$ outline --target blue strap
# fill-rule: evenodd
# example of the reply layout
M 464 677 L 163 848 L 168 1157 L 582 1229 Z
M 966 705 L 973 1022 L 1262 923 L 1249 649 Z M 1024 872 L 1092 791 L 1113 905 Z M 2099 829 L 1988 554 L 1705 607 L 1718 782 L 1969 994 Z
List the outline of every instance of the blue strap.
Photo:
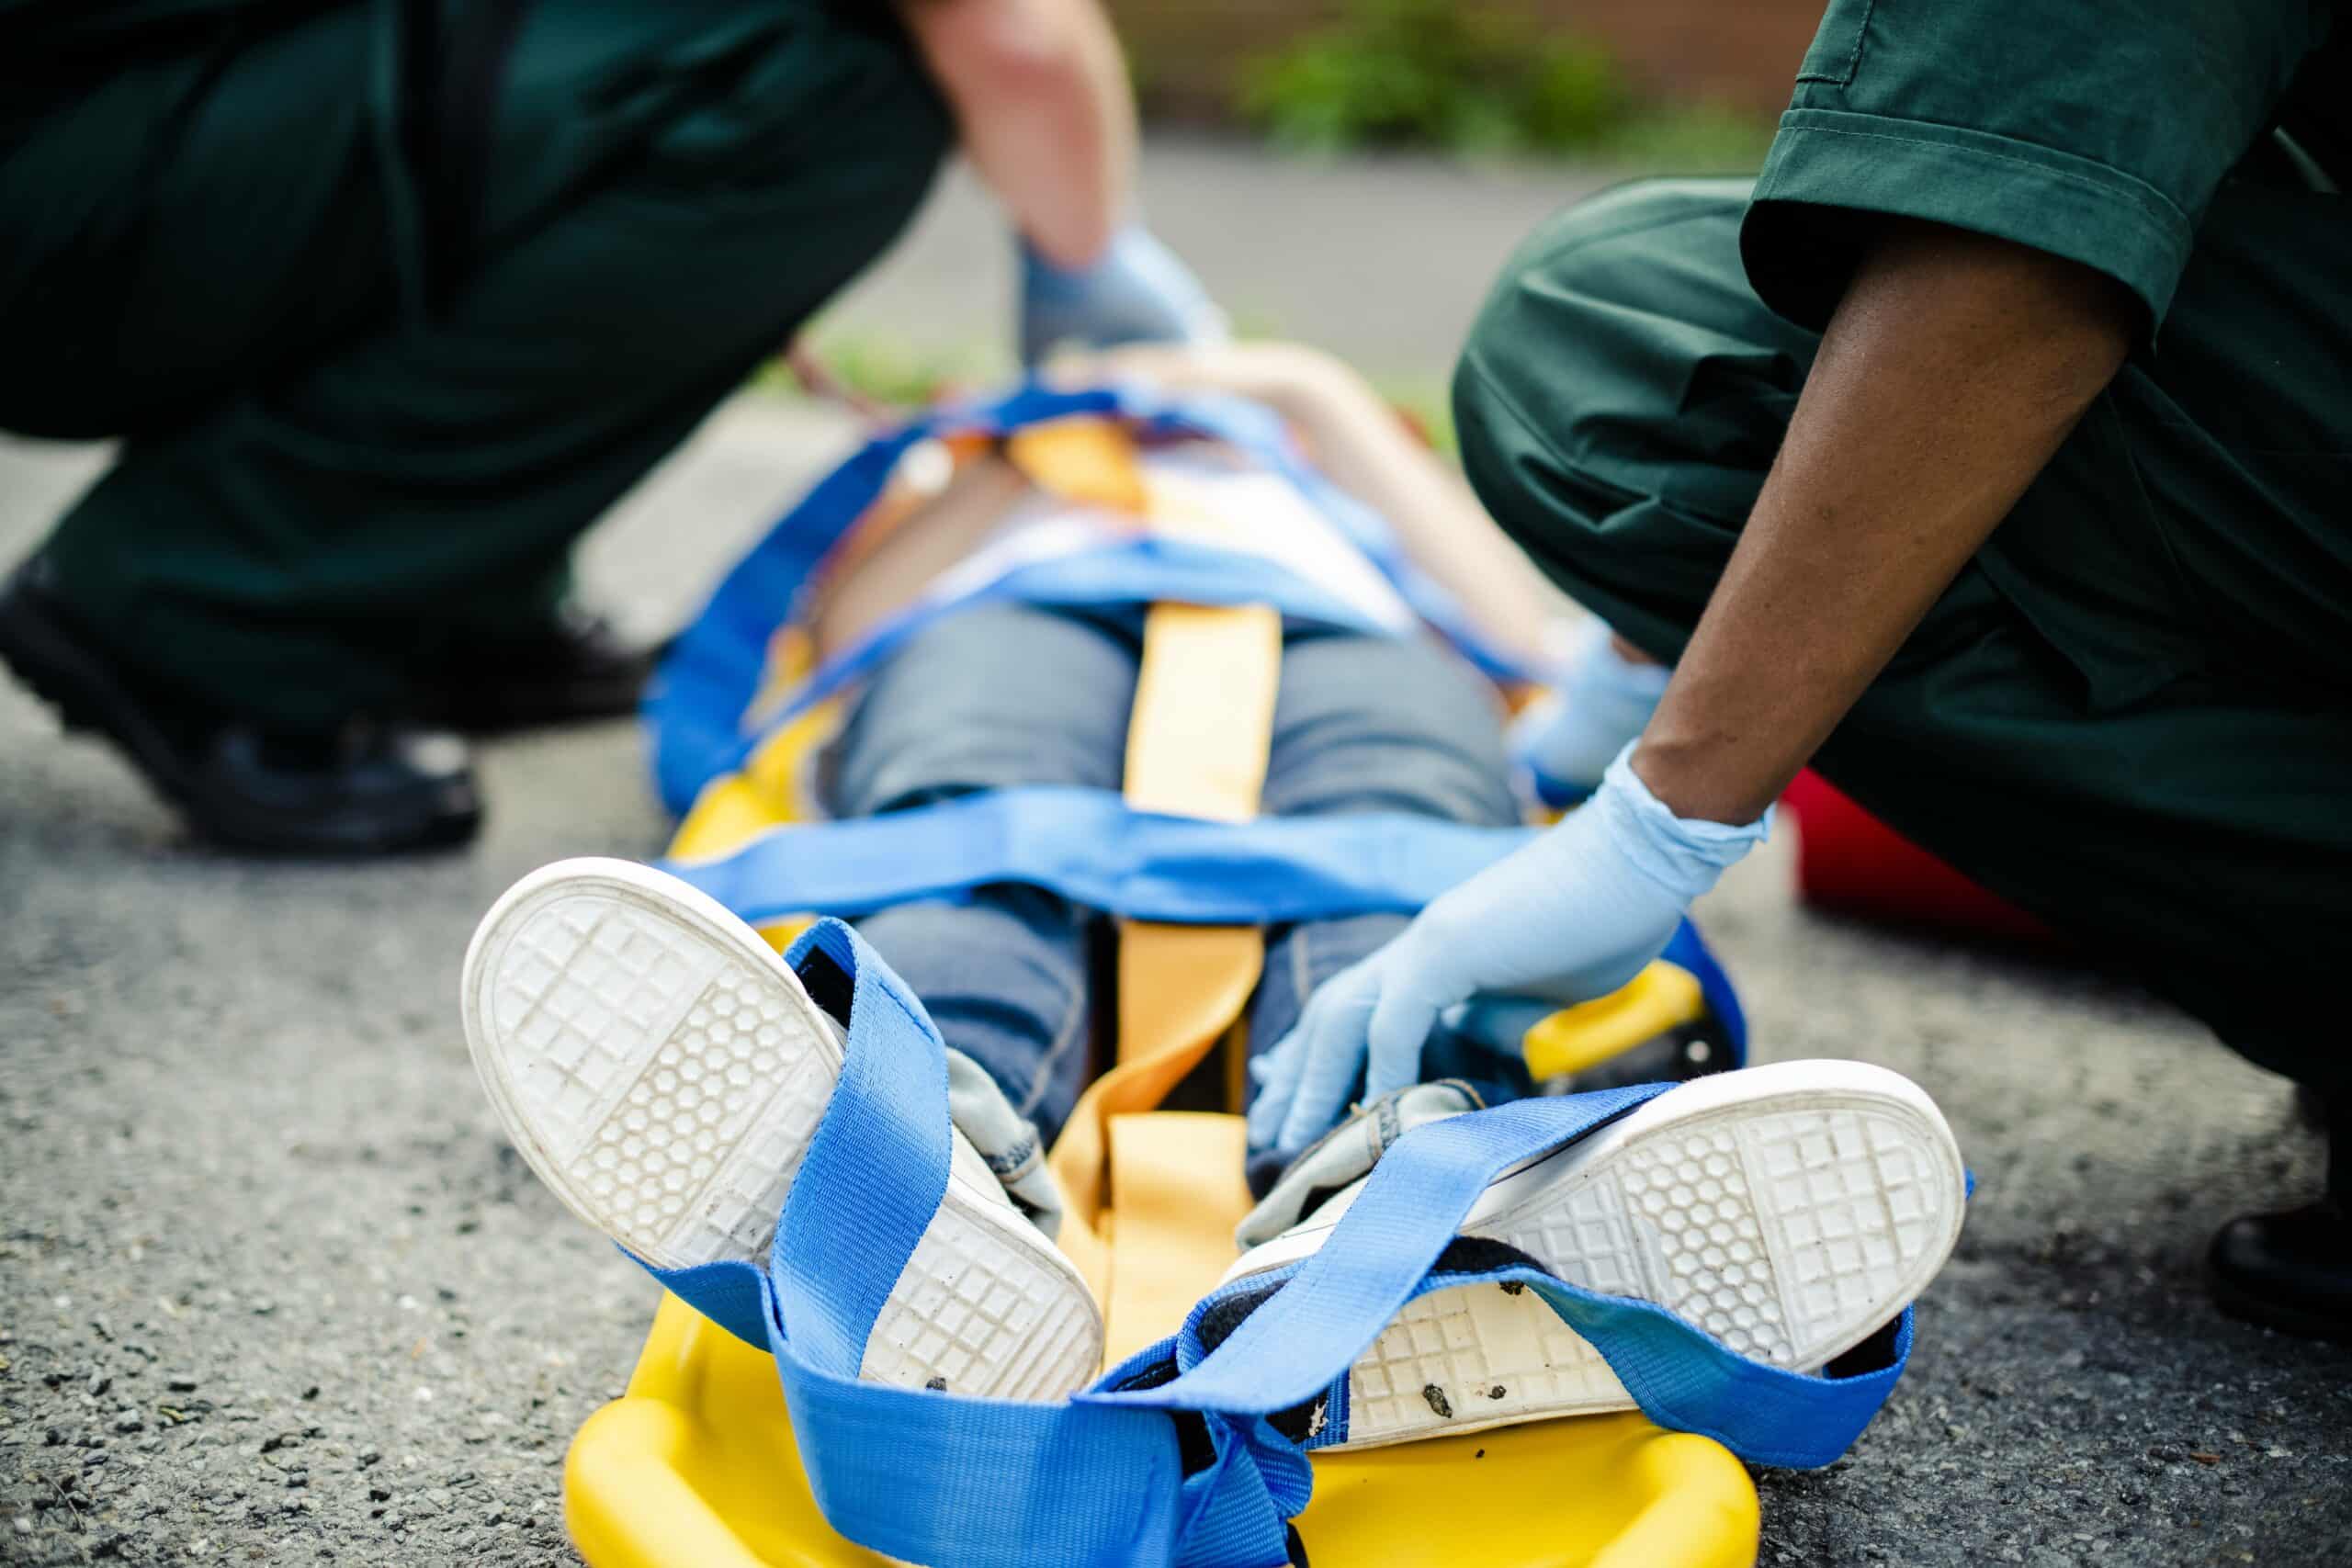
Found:
M 1728 976 L 1693 923 L 1687 918 L 1679 924 L 1659 956 L 1687 971 L 1698 981 L 1706 1007 L 1724 1034 L 1721 1043 L 1729 1054 L 1731 1068 L 1744 1067 L 1747 1061 L 1747 1029 L 1743 1008 Z
M 775 1334 L 773 1292 L 764 1269 L 745 1261 L 720 1261 L 685 1269 L 660 1269 L 623 1248 L 623 1255 L 652 1275 L 666 1290 L 741 1340 L 757 1349 L 769 1350 Z
M 936 1209 L 947 1179 L 949 1141 L 943 1046 L 922 1007 L 858 936 L 831 919 L 807 932 L 786 956 L 804 975 L 828 964 L 848 981 L 852 997 L 842 1074 L 788 1195 L 767 1269 L 739 1262 L 654 1273 L 682 1298 L 775 1354 L 809 1487 L 830 1524 L 843 1536 L 894 1558 L 958 1568 L 1269 1568 L 1284 1561 L 1281 1520 L 1246 1451 L 1186 1478 L 1171 1421 L 1161 1412 L 976 1399 L 857 1381 L 866 1339 L 880 1308 Z
M 821 953 L 854 985 L 850 1014 L 868 1041 L 888 1040 L 889 1047 L 852 1050 L 786 1201 L 769 1267 L 783 1320 L 789 1326 L 797 1361 L 842 1379 L 855 1379 L 873 1323 L 944 1195 L 951 1156 L 944 1048 L 927 1014 L 900 981 L 844 923 L 824 920 L 805 932 L 786 955 L 797 968 Z
M 1205 1317 L 1235 1294 L 1265 1288 L 1267 1279 L 1236 1281 L 1195 1307 L 1178 1340 L 1179 1378 L 1151 1389 L 1090 1392 L 1086 1401 L 1263 1415 L 1329 1394 L 1343 1408 L 1346 1368 L 1408 1302 L 1430 1291 L 1488 1280 L 1522 1283 L 1535 1290 L 1607 1361 L 1642 1410 L 1661 1426 L 1711 1436 L 1750 1462 L 1804 1468 L 1825 1466 L 1842 1455 L 1884 1402 L 1907 1360 L 1913 1330 L 1907 1308 L 1899 1320 L 1886 1363 L 1855 1376 L 1813 1376 L 1740 1358 L 1694 1326 L 1656 1304 L 1582 1290 L 1532 1266 L 1517 1265 L 1466 1273 L 1430 1272 L 1485 1186 L 1506 1168 L 1579 1138 L 1672 1087 L 1650 1084 L 1557 1099 L 1530 1100 L 1415 1128 L 1385 1156 L 1333 1234 L 1317 1252 L 1283 1274 L 1280 1292 L 1204 1355 L 1199 1336 Z M 1326 1375 L 1338 1347 L 1350 1347 L 1337 1376 Z M 1321 1440 L 1341 1440 L 1345 1425 L 1335 1422 Z
M 927 438 L 962 434 L 1000 435 L 1053 419 L 1087 414 L 1130 420 L 1149 434 L 1208 436 L 1229 442 L 1291 482 L 1359 546 L 1412 608 L 1485 671 L 1500 679 L 1530 679 L 1529 671 L 1484 639 L 1460 604 L 1409 560 L 1383 519 L 1313 469 L 1270 412 L 1238 399 L 1194 394 L 1172 399 L 1136 386 L 1109 385 L 1072 390 L 1027 382 L 995 400 L 945 404 L 874 440 L 822 479 L 734 567 L 674 644 L 650 689 L 643 712 L 653 741 L 656 781 L 667 807 L 682 815 L 707 782 L 740 766 L 747 747 L 739 723 L 761 687 L 773 633 L 793 618 L 807 581 L 824 557 L 876 499 L 907 450 Z M 1136 600 L 1184 597 L 1165 584 L 1137 584 Z
M 1397 813 L 1369 813 L 1218 822 L 1137 811 L 1114 792 L 1075 786 L 1018 786 L 876 817 L 780 827 L 717 859 L 663 863 L 663 868 L 695 886 L 754 925 L 809 910 L 852 918 L 910 900 L 956 896 L 980 886 L 1012 882 L 1045 887 L 1085 907 L 1132 918 L 1180 923 L 1270 923 L 1379 911 L 1411 912 L 1523 843 L 1539 829 L 1476 827 Z
M 1129 918 L 1178 923 L 1270 924 L 1372 912 L 1413 912 L 1517 847 L 1541 829 L 1477 828 L 1399 813 L 1263 818 L 1238 824 L 1139 812 L 1113 792 L 1072 786 L 1018 786 L 881 816 L 779 827 L 723 857 L 665 865 L 754 925 L 808 911 L 854 918 L 903 902 L 959 897 L 981 886 L 1015 882 L 1047 888 L 1082 906 Z M 1747 1060 L 1747 1029 L 1736 992 L 1694 926 L 1685 919 L 1660 955 L 1694 975 L 1736 1067 Z
M 865 679 L 916 634 L 943 616 L 980 604 L 1001 602 L 1076 607 L 1126 605 L 1162 600 L 1208 605 L 1268 604 L 1288 618 L 1385 636 L 1392 632 L 1351 604 L 1272 560 L 1179 538 L 1143 535 L 1073 554 L 1022 564 L 971 592 L 920 600 L 888 617 L 863 639 L 825 662 L 774 707 L 763 711 L 757 730 L 740 743 L 744 757 L 768 735 L 827 697 Z
M 896 1560 L 956 1568 L 1176 1568 L 1188 1517 L 1201 1510 L 1194 1498 L 1224 1477 L 1195 1484 L 1182 1475 L 1174 1428 L 1161 1413 L 983 1400 L 835 1378 L 798 1363 L 780 1341 L 777 1360 L 804 1470 L 818 1506 L 837 1533 Z M 1263 1568 L 1284 1560 L 1280 1551 L 1237 1550 L 1215 1568 Z
M 1502 1168 L 1585 1134 L 1666 1089 L 1656 1085 L 1515 1104 L 1419 1128 L 1390 1152 L 1323 1249 L 1280 1277 L 1278 1292 L 1213 1350 L 1203 1346 L 1202 1321 L 1246 1280 L 1197 1306 L 1176 1338 L 1131 1361 L 1074 1402 L 1053 1405 L 992 1401 L 862 1382 L 856 1376 L 875 1319 L 945 1190 L 949 1142 L 943 1045 L 920 1004 L 849 927 L 826 919 L 802 937 L 786 958 L 814 983 L 822 965 L 848 983 L 851 1000 L 842 1074 L 786 1201 L 767 1269 L 738 1262 L 659 1274 L 664 1283 L 741 1335 L 751 1326 L 775 1354 L 810 1487 L 830 1523 L 845 1537 L 897 1558 L 959 1568 L 1268 1568 L 1285 1561 L 1283 1522 L 1305 1508 L 1312 1483 L 1306 1456 L 1263 1417 L 1334 1390 L 1343 1400 L 1347 1369 L 1406 1303 L 1423 1292 L 1489 1279 L 1534 1288 L 1609 1360 L 1637 1402 L 1660 1423 L 1707 1433 L 1758 1462 L 1821 1465 L 1843 1452 L 1898 1376 L 1910 1337 L 1906 1314 L 1892 1363 L 1859 1379 L 1804 1378 L 1743 1360 L 1658 1307 L 1577 1290 L 1524 1264 L 1470 1275 L 1430 1272 L 1479 1193 Z M 1198 1412 L 1213 1450 L 1210 1462 L 1184 1474 L 1171 1415 Z
M 670 810 L 683 815 L 707 783 L 740 765 L 744 744 L 738 724 L 763 681 L 769 641 L 797 610 L 803 589 L 823 558 L 877 498 L 906 452 L 925 439 L 963 432 L 989 436 L 1057 416 L 1117 412 L 1114 398 L 1101 389 L 1062 394 L 1031 383 L 992 404 L 948 403 L 874 439 L 817 483 L 729 572 L 673 644 L 649 688 L 643 714 L 653 744 L 656 783 Z
M 1532 682 L 1540 672 L 1484 637 L 1457 598 L 1411 559 L 1380 513 L 1322 474 L 1305 457 L 1280 421 L 1260 405 L 1230 398 L 1206 400 L 1186 410 L 1194 427 L 1250 452 L 1290 482 L 1356 543 L 1419 618 L 1439 631 L 1483 673 L 1498 682 Z
M 1482 1191 L 1507 1167 L 1569 1141 L 1671 1088 L 1657 1083 L 1555 1099 L 1516 1101 L 1478 1114 L 1448 1118 L 1410 1131 L 1380 1162 L 1327 1243 L 1301 1264 L 1278 1296 L 1280 1311 L 1260 1309 L 1174 1382 L 1148 1390 L 1086 1396 L 1170 1408 L 1269 1415 L 1300 1404 L 1325 1392 L 1330 1381 L 1323 1350 L 1339 1342 L 1351 1346 L 1342 1368 L 1369 1345 L 1414 1295 Z M 1187 1328 L 1196 1327 L 1221 1292 L 1191 1314 Z

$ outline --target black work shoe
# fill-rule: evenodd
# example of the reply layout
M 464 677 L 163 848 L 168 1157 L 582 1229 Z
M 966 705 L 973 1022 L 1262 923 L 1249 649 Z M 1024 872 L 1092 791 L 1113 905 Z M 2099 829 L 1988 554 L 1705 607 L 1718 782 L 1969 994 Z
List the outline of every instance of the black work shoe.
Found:
M 2241 1216 L 2218 1232 L 2207 1253 L 2208 1282 L 2217 1306 L 2229 1314 L 2298 1336 L 2352 1343 L 2352 1097 L 2323 1093 L 2307 1086 L 2298 1091 L 2298 1109 L 2326 1131 L 2330 1144 L 2327 1193 L 2318 1201 L 2289 1211 Z
M 626 643 L 603 618 L 566 604 L 552 619 L 506 632 L 472 631 L 454 635 L 440 645 L 417 685 L 409 709 L 416 717 L 469 734 L 489 734 L 563 723 L 632 715 L 662 650 Z
M 2234 1218 L 2217 1234 L 2207 1254 L 2208 1281 L 2216 1305 L 2231 1315 L 2301 1337 L 2352 1343 L 2352 1219 L 2334 1200 L 2323 1200 L 2299 1209 Z
M 287 735 L 197 706 L 127 670 L 77 624 L 49 584 L 47 564 L 37 558 L 0 586 L 0 656 L 29 687 L 58 708 L 67 729 L 96 732 L 115 743 L 202 836 L 240 848 L 296 854 L 372 855 L 459 844 L 474 836 L 481 816 L 479 799 L 464 742 L 448 734 L 353 722 L 328 735 Z

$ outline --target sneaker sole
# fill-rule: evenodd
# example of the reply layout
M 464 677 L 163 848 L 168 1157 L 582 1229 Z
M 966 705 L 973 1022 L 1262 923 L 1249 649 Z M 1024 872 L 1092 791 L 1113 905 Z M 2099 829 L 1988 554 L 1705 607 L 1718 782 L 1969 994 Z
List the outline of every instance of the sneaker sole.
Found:
M 474 1066 L 508 1135 L 533 1170 L 572 1213 L 653 1266 L 677 1269 L 721 1260 L 765 1261 L 776 1222 L 842 1069 L 841 1032 L 775 952 L 718 902 L 663 873 L 630 863 L 594 859 L 560 862 L 524 877 L 486 915 L 467 953 L 460 1001 Z M 860 1375 L 869 1381 L 1013 1400 L 1057 1400 L 1093 1378 L 1103 1352 L 1101 1316 L 1076 1268 L 1008 1203 L 976 1150 L 958 1133 L 943 1201 L 889 1294 L 867 1343 Z
M 1947 1258 L 1961 1229 L 1966 1178 L 1954 1140 L 1933 1101 L 1901 1075 L 1859 1062 L 1809 1061 L 1768 1066 L 1688 1082 L 1580 1143 L 1505 1174 L 1480 1197 L 1462 1232 L 1510 1244 L 1576 1286 L 1662 1304 L 1736 1351 L 1791 1370 L 1815 1371 L 1868 1338 L 1920 1293 Z M 1558 1416 L 1635 1407 L 1601 1357 L 1533 1293 L 1483 1283 L 1434 1292 L 1407 1305 L 1350 1371 L 1347 1450 Z M 1330 1234 L 1352 1190 L 1319 1211 L 1314 1222 L 1243 1256 L 1227 1278 L 1259 1273 L 1315 1251 Z

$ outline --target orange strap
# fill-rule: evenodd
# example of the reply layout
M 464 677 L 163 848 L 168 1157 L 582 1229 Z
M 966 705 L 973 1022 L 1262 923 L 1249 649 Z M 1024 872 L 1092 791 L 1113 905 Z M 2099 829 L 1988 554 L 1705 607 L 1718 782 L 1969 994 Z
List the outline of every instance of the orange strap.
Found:
M 1261 975 L 1264 950 L 1257 929 L 1125 922 L 1120 927 L 1116 1064 L 1085 1093 L 1049 1157 L 1072 1211 L 1059 1240 L 1103 1303 L 1114 1361 L 1166 1333 L 1231 1260 L 1230 1229 L 1248 1206 L 1237 1117 L 1149 1113 L 1232 1028 Z M 1165 603 L 1148 612 L 1125 761 L 1125 797 L 1143 809 L 1242 822 L 1256 815 L 1268 759 L 1281 657 L 1280 616 L 1265 605 L 1226 609 Z M 1152 480 L 1122 426 L 1081 417 L 1030 427 L 1005 441 L 1005 454 L 1034 483 L 1060 496 L 1136 517 L 1137 526 L 1230 545 L 1234 521 L 1203 513 Z M 767 828 L 812 815 L 805 792 L 808 763 L 836 721 L 830 703 L 796 720 L 758 749 L 742 771 L 710 784 L 681 827 L 673 854 L 722 853 Z M 1528 1036 L 1528 1055 L 1540 1072 L 1571 1071 L 1702 1010 L 1695 983 L 1676 972 L 1668 987 L 1652 972 L 1620 995 L 1555 1015 Z M 805 637 L 787 632 L 776 640 L 775 679 L 794 680 L 808 658 Z M 791 919 L 761 931 L 780 950 L 808 922 Z M 1227 1102 L 1241 1103 L 1241 1051 L 1228 1053 Z
M 1119 931 L 1117 1061 L 1083 1096 L 1049 1156 L 1071 1210 L 1059 1239 L 1104 1306 L 1114 1362 L 1171 1329 L 1171 1314 L 1204 1292 L 1230 1257 L 1230 1226 L 1249 1204 L 1242 1184 L 1238 1122 L 1217 1117 L 1146 1117 L 1231 1028 L 1256 985 L 1264 956 L 1258 929 L 1123 922 Z M 1148 611 L 1125 770 L 1126 798 L 1143 808 L 1237 822 L 1255 817 L 1266 768 L 1281 659 L 1281 617 L 1268 606 L 1224 608 L 1167 604 Z M 1083 417 L 1033 426 L 1006 440 L 1005 455 L 1037 485 L 1058 495 L 1136 516 L 1139 525 L 1196 538 L 1213 536 L 1218 522 L 1154 491 L 1125 430 L 1109 421 Z M 673 845 L 673 853 L 716 853 L 772 825 L 808 817 L 798 774 L 834 721 L 829 707 L 804 716 L 760 748 L 744 770 L 707 788 Z M 779 675 L 788 679 L 807 655 L 788 637 L 779 642 Z M 780 949 L 808 923 L 797 919 L 762 931 Z M 1118 1269 L 1113 1269 L 1113 1208 L 1124 1216 Z
M 1255 927 L 1195 927 L 1125 920 L 1119 929 L 1117 1063 L 1087 1090 L 1050 1156 L 1071 1212 L 1061 1239 L 1104 1305 L 1114 1361 L 1167 1331 L 1165 1302 L 1215 1276 L 1229 1248 L 1222 1228 L 1179 1224 L 1148 1247 L 1119 1247 L 1120 1268 L 1112 1267 L 1114 1195 L 1119 1213 L 1158 1213 L 1170 1172 L 1192 1170 L 1194 1186 L 1218 1185 L 1220 1211 L 1240 1198 L 1238 1149 L 1212 1175 L 1195 1158 L 1153 1159 L 1159 1137 L 1179 1126 L 1125 1122 L 1154 1109 L 1230 1028 L 1258 982 L 1263 941 Z M 1266 767 L 1281 658 L 1281 618 L 1270 606 L 1227 608 L 1165 604 L 1148 612 L 1125 771 L 1126 799 L 1144 809 L 1241 822 L 1255 816 Z M 1031 428 L 1006 444 L 1009 457 L 1045 490 L 1137 513 L 1151 529 L 1200 538 L 1216 525 L 1156 492 L 1124 430 L 1106 421 L 1076 418 Z M 1171 1250 L 1180 1236 L 1200 1242 Z
M 1005 438 L 1003 448 L 1006 457 L 1039 488 L 1068 501 L 1093 505 L 1141 518 L 1150 511 L 1145 477 L 1127 433 L 1114 422 L 1092 416 L 1074 416 L 1027 426 Z

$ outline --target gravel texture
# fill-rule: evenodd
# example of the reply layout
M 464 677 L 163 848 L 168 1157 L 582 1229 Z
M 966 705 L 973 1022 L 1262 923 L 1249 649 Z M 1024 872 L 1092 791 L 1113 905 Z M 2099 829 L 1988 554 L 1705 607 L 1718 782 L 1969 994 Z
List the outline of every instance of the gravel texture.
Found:
M 561 1213 L 501 1143 L 468 1068 L 453 1001 L 458 959 L 475 918 L 513 877 L 562 853 L 651 853 L 665 835 L 628 726 L 597 727 L 484 748 L 491 827 L 468 853 L 373 868 L 238 863 L 193 845 L 109 753 L 58 739 L 46 711 L 0 685 L 0 1562 L 554 1563 L 571 1560 L 560 1528 L 559 1466 L 571 1430 L 621 1387 L 653 1296 L 638 1272 Z M 1958 1256 L 1923 1303 L 1913 1371 L 1850 1458 L 1821 1474 L 1762 1473 L 1766 1564 L 2342 1563 L 2352 1561 L 2352 1354 L 2278 1338 L 2217 1317 L 2197 1281 L 2203 1239 L 2229 1213 L 2313 1189 L 2317 1151 L 2287 1090 L 2124 983 L 2013 956 L 1966 953 L 1814 916 L 1794 904 L 1785 834 L 1711 898 L 1703 916 L 1747 996 L 1762 1056 L 1859 1055 L 1915 1075 L 1943 1102 L 1982 1185 Z M 1185 148 L 1153 164 L 1154 208 L 1184 243 L 1236 203 L 1299 239 L 1249 279 L 1254 298 L 1320 299 L 1319 240 L 1298 215 L 1341 178 L 1401 209 L 1471 210 L 1475 234 L 1443 252 L 1453 291 L 1367 326 L 1363 355 L 1409 371 L 1469 308 L 1503 249 L 1564 186 L 1523 175 L 1464 187 L 1430 169 L 1290 171 Z M 585 552 L 586 581 L 647 628 L 681 615 L 711 571 L 844 437 L 835 421 L 772 405 L 736 405 L 619 513 Z M 18 552 L 93 470 L 94 451 L 0 443 L 0 558 Z M 995 243 L 967 189 L 954 186 L 905 256 L 852 308 L 909 315 L 946 254 Z M 1393 264 L 1408 292 L 1442 270 L 1420 250 Z M 1345 322 L 1306 322 L 1345 349 Z

